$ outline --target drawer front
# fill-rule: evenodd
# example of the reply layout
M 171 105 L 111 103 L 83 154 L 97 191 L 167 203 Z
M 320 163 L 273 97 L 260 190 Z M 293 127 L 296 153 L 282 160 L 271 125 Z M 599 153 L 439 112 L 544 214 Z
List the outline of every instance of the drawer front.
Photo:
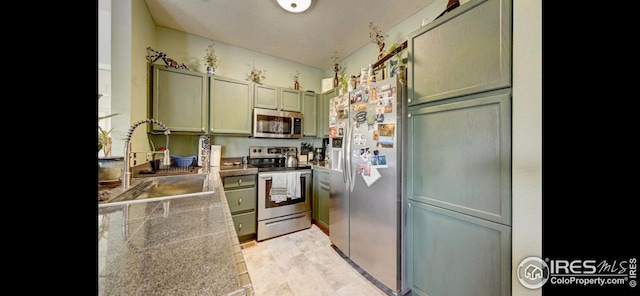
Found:
M 270 238 L 304 229 L 307 229 L 311 227 L 311 212 L 306 212 L 302 213 L 299 213 L 277 218 L 259 221 L 258 224 L 257 241 L 261 241 Z
M 223 185 L 226 191 L 227 190 L 236 188 L 249 187 L 255 187 L 256 183 L 256 180 L 257 176 L 255 175 L 243 175 L 241 176 L 232 176 L 224 177 Z
M 254 210 L 256 206 L 256 192 L 255 188 L 249 188 L 245 189 L 242 189 L 230 191 L 225 191 L 225 192 L 231 213 L 240 212 L 250 210 Z
M 237 233 L 237 236 L 241 236 L 249 234 L 252 234 L 256 232 L 256 217 L 255 212 L 251 212 L 242 214 L 234 215 L 232 217 L 234 223 L 234 227 Z

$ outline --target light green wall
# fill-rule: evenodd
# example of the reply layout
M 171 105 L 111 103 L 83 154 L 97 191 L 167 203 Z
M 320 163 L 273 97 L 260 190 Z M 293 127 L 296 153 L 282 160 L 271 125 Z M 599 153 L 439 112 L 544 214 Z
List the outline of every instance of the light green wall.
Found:
M 246 80 L 247 76 L 251 69 L 250 65 L 254 63 L 257 70 L 266 70 L 265 74 L 266 78 L 261 83 L 268 85 L 293 88 L 293 81 L 292 76 L 296 71 L 300 72 L 299 81 L 301 90 L 311 90 L 317 93 L 321 92 L 321 80 L 324 74 L 324 70 L 304 65 L 284 59 L 244 49 L 213 40 L 215 52 L 218 59 L 218 67 L 215 71 L 215 75 L 241 80 Z M 185 64 L 193 71 L 205 73 L 206 67 L 203 60 L 206 49 L 212 40 L 195 35 L 189 34 L 157 25 L 156 30 L 156 42 L 155 50 L 166 53 L 168 57 Z M 331 59 L 327 58 L 328 64 Z M 159 61 L 155 63 L 164 64 Z

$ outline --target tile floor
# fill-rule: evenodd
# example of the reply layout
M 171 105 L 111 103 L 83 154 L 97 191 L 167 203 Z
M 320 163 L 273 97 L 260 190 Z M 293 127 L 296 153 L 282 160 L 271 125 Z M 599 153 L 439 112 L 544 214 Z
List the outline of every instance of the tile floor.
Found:
M 319 295 L 336 296 L 343 295 L 356 296 L 360 295 L 373 296 L 393 295 L 390 291 L 386 293 L 368 280 L 346 261 L 341 256 L 331 245 L 329 237 L 320 229 L 315 224 L 311 228 L 260 242 L 251 242 L 243 244 L 243 253 L 252 282 L 256 296 L 274 296 Z

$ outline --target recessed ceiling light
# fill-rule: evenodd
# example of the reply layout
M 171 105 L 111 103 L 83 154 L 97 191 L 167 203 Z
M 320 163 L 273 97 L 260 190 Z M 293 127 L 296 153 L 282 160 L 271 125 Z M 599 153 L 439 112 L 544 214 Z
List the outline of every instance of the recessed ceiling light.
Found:
M 298 13 L 306 10 L 310 7 L 311 3 L 311 0 L 277 0 L 278 4 L 284 9 L 290 12 Z

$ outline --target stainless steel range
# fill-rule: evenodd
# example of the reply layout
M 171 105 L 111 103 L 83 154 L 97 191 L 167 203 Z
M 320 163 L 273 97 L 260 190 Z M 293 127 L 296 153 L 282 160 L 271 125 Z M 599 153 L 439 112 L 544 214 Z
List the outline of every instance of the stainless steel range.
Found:
M 249 152 L 249 164 L 258 168 L 258 217 L 257 240 L 260 241 L 311 227 L 311 185 L 312 171 L 310 165 L 297 163 L 293 165 L 287 161 L 287 152 L 296 153 L 298 148 L 294 147 L 252 146 Z

